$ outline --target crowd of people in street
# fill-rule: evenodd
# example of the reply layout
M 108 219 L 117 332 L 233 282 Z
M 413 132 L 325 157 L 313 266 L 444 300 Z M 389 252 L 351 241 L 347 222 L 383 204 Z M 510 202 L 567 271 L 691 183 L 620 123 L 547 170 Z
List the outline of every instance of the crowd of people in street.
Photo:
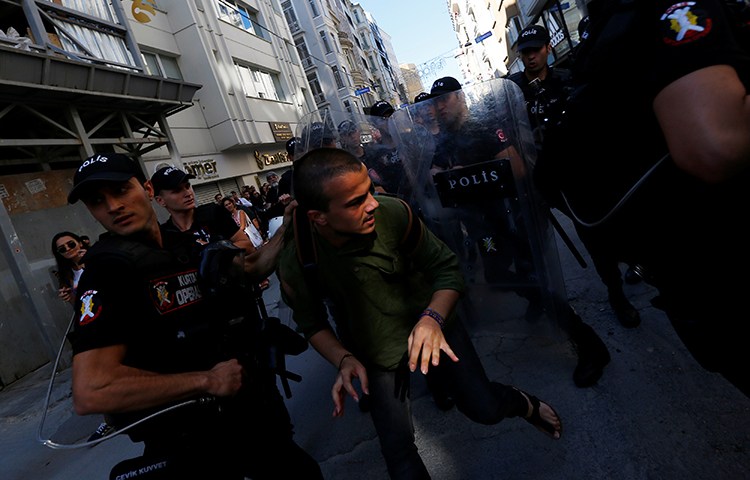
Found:
M 86 159 L 75 172 L 68 202 L 81 201 L 106 232 L 90 246 L 74 232 L 60 232 L 52 238 L 62 300 L 74 305 L 75 325 L 68 337 L 73 349 L 73 402 L 77 414 L 105 414 L 108 435 L 123 431 L 146 446 L 142 455 L 116 464 L 112 475 L 158 464 L 162 478 L 323 478 L 319 464 L 294 441 L 294 426 L 276 383 L 278 372 L 268 361 L 270 352 L 297 355 L 309 344 L 337 370 L 330 386 L 334 417 L 342 416 L 347 395 L 372 419 L 391 479 L 431 479 L 416 443 L 409 393 L 411 375 L 423 374 L 440 409 L 455 408 L 471 421 L 488 426 L 517 416 L 554 440 L 563 436 L 563 420 L 550 403 L 497 379 L 483 367 L 463 317 L 478 284 L 496 288 L 525 301 L 529 329 L 541 315 L 553 319 L 567 335 L 579 356 L 572 378 L 580 389 L 596 385 L 613 358 L 595 328 L 578 315 L 547 270 L 544 241 L 554 208 L 570 217 L 605 286 L 613 313 L 625 328 L 637 328 L 643 319 L 624 294 L 622 265 L 628 282 L 646 281 L 659 291 L 652 304 L 664 310 L 686 347 L 705 368 L 719 373 L 746 395 L 750 395 L 744 345 L 749 325 L 741 314 L 748 280 L 732 273 L 750 265 L 744 219 L 750 151 L 749 51 L 721 0 L 700 0 L 678 8 L 670 2 L 629 2 L 629 16 L 617 0 L 593 0 L 571 71 L 549 67 L 550 37 L 543 25 L 533 25 L 520 32 L 517 48 L 525 70 L 476 89 L 448 76 L 438 79 L 407 108 L 398 110 L 382 99 L 367 109 L 367 121 L 313 122 L 285 144 L 293 166 L 281 176 L 269 171 L 263 184 L 216 195 L 214 203 L 197 205 L 189 173 L 170 165 L 146 177 L 135 160 L 121 153 L 103 152 Z M 296 330 L 276 324 L 266 316 L 261 293 L 272 274 L 278 275 L 283 301 L 291 308 Z M 635 47 L 649 68 L 636 75 L 623 60 Z M 507 115 L 520 91 L 526 116 Z M 169 219 L 159 225 L 154 202 L 168 211 Z M 679 23 L 690 14 L 702 31 Z M 645 87 L 629 88 L 635 74 Z M 597 112 L 608 104 L 605 122 Z

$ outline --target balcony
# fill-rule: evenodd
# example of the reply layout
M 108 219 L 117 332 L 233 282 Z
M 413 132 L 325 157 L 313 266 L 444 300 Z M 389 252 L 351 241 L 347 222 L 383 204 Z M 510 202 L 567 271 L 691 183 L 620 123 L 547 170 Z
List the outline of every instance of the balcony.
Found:
M 184 104 L 192 102 L 193 96 L 201 86 L 178 80 L 150 76 L 132 71 L 71 60 L 58 56 L 22 50 L 0 45 L 0 99 L 13 102 L 50 100 L 111 108 L 120 108 L 157 111 L 165 113 L 183 108 Z

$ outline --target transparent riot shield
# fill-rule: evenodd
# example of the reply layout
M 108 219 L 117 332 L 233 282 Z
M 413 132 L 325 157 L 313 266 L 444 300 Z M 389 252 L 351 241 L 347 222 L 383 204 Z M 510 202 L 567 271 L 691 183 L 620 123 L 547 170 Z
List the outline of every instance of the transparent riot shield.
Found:
M 341 122 L 351 115 L 347 112 L 339 112 L 327 108 L 314 111 L 308 114 L 301 119 L 297 126 L 296 137 L 299 139 L 295 146 L 295 158 L 298 159 L 308 152 L 315 149 L 323 147 L 339 147 L 339 139 L 336 127 L 337 122 Z
M 336 147 L 349 151 L 366 165 L 377 192 L 400 196 L 405 199 L 409 198 L 410 185 L 405 174 L 399 152 L 399 136 L 393 133 L 389 118 L 324 109 L 309 114 L 300 121 L 296 134 L 300 139 L 299 146 L 295 147 L 296 158 L 313 149 L 323 147 Z
M 461 314 L 469 325 L 479 325 L 485 321 L 503 322 L 505 332 L 535 332 L 557 337 L 559 312 L 568 304 L 549 212 L 533 186 L 531 175 L 536 153 L 521 90 L 513 82 L 503 79 L 493 79 L 433 98 L 398 111 L 390 118 L 390 131 L 398 140 L 400 161 L 409 187 L 404 192 L 427 226 L 459 256 L 467 286 L 467 294 L 461 303 Z

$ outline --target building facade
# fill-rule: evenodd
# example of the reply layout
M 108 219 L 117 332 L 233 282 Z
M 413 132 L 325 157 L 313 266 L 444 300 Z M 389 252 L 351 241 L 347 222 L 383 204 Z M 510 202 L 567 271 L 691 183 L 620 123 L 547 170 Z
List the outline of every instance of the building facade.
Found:
M 578 25 L 587 12 L 585 0 L 564 1 L 554 0 L 516 0 L 512 1 L 494 0 L 481 1 L 477 0 L 447 0 L 457 37 L 461 46 L 458 58 L 460 67 L 466 80 L 472 82 L 478 82 L 494 78 L 499 78 L 523 69 L 523 65 L 515 49 L 519 33 L 526 27 L 533 24 L 544 25 L 550 33 L 553 53 L 547 61 L 552 65 L 565 65 L 569 59 L 570 54 L 579 42 Z
M 68 206 L 66 199 L 75 169 L 82 159 L 101 151 L 121 151 L 137 159 L 148 176 L 163 164 L 177 165 L 197 175 L 194 182 L 199 204 L 212 201 L 215 193 L 226 194 L 244 184 L 260 184 L 271 169 L 280 172 L 289 165 L 284 146 L 302 116 L 316 107 L 279 1 L 157 0 L 11 0 L 0 3 L 0 127 L 0 227 L 2 231 L 0 267 L 0 308 L 4 318 L 0 325 L 0 388 L 54 358 L 72 314 L 71 307 L 57 299 L 58 284 L 53 275 L 54 262 L 50 245 L 54 233 L 69 230 L 96 239 L 102 230 L 80 203 Z M 163 220 L 167 213 L 157 206 Z

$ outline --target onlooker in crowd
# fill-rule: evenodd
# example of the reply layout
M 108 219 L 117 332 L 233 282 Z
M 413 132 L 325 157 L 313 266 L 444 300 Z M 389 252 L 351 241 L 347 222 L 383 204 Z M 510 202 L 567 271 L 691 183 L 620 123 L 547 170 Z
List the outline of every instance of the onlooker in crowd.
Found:
M 223 201 L 224 196 L 220 193 L 216 193 L 214 197 L 215 203 L 221 205 Z
M 73 346 L 73 400 L 77 414 L 107 413 L 120 429 L 147 416 L 153 417 L 127 431 L 134 442 L 145 442 L 144 456 L 122 462 L 110 473 L 112 478 L 158 464 L 160 478 L 219 478 L 226 479 L 323 478 L 317 463 L 294 442 L 290 418 L 272 375 L 264 374 L 245 359 L 254 354 L 251 339 L 240 342 L 247 350 L 233 351 L 227 327 L 235 317 L 226 313 L 229 306 L 210 295 L 199 275 L 199 256 L 184 255 L 179 243 L 167 250 L 151 201 L 154 195 L 152 184 L 145 179 L 137 163 L 121 154 L 109 153 L 89 157 L 76 171 L 68 202 L 82 200 L 94 218 L 107 230 L 88 253 L 86 270 L 81 279 L 76 309 L 79 314 L 69 338 Z M 274 257 L 244 267 L 257 269 L 254 275 L 268 275 Z M 163 180 L 175 180 L 178 174 L 167 172 Z
M 278 201 L 279 197 L 278 185 L 279 177 L 276 172 L 270 172 L 266 175 L 266 179 L 269 186 L 268 191 L 266 195 L 266 201 L 271 207 L 275 205 Z
M 84 265 L 82 259 L 86 252 L 81 237 L 74 233 L 66 231 L 62 231 L 54 235 L 51 242 L 51 250 L 56 262 L 57 269 L 55 273 L 59 283 L 58 297 L 64 301 L 72 304 L 76 298 L 76 288 L 81 275 L 84 269 Z
M 569 70 L 550 67 L 547 62 L 552 50 L 548 31 L 541 25 L 531 25 L 520 32 L 517 49 L 524 66 L 524 70 L 510 75 L 508 79 L 519 85 L 524 95 L 531 125 L 534 133 L 537 149 L 541 150 L 542 142 L 546 131 L 554 128 L 562 122 L 568 98 L 572 91 L 572 76 Z M 630 328 L 638 326 L 641 321 L 640 315 L 624 294 L 622 276 L 617 258 L 611 255 L 608 245 L 611 241 L 605 236 L 596 235 L 598 232 L 576 225 L 576 232 L 590 254 L 597 272 L 607 289 L 609 302 L 618 319 L 623 326 Z M 555 195 L 555 197 L 547 199 L 551 205 L 563 208 L 554 193 L 542 191 L 547 196 Z M 548 152 L 550 158 L 554 158 L 555 152 Z M 606 163 L 606 153 L 601 160 Z M 549 183 L 543 180 L 543 185 Z
M 243 210 L 261 234 L 263 239 L 267 241 L 267 237 L 265 234 L 266 229 L 264 220 L 256 205 L 252 203 L 252 186 L 243 186 L 241 196 L 246 202 L 251 204 L 251 207 L 239 206 L 238 209 Z M 221 204 L 224 204 L 223 198 Z
M 279 220 L 283 217 L 284 210 L 291 200 L 290 194 L 283 195 L 281 194 L 279 184 L 279 175 L 275 172 L 269 172 L 266 177 L 269 187 L 266 196 L 266 210 L 265 214 L 266 224 L 269 225 L 273 223 L 277 224 Z
M 746 220 L 750 205 L 750 95 L 750 46 L 741 31 L 741 14 L 721 0 L 627 2 L 595 0 L 588 5 L 590 20 L 586 38 L 578 49 L 573 67 L 576 94 L 568 103 L 565 123 L 548 134 L 537 167 L 552 170 L 544 175 L 558 189 L 571 217 L 585 228 L 606 231 L 611 253 L 623 262 L 641 265 L 645 279 L 659 290 L 659 296 L 651 302 L 665 311 L 683 342 L 699 363 L 708 370 L 718 372 L 749 396 L 747 339 L 750 333 L 746 300 L 750 279 L 745 273 L 750 267 L 750 248 Z M 641 68 L 631 68 L 636 57 Z
M 549 405 L 513 387 L 489 381 L 467 333 L 453 311 L 463 289 L 463 283 L 455 255 L 413 216 L 405 203 L 389 196 L 372 197 L 372 184 L 365 165 L 343 149 L 325 148 L 311 151 L 296 162 L 294 172 L 296 200 L 310 222 L 307 240 L 301 231 L 289 235 L 279 263 L 279 271 L 284 299 L 293 310 L 294 320 L 316 350 L 339 370 L 332 389 L 335 416 L 343 415 L 346 394 L 359 401 L 360 395 L 353 381 L 358 379 L 362 393 L 371 397 L 371 415 L 391 478 L 430 478 L 416 447 L 409 398 L 410 373 L 418 369 L 424 374 L 441 376 L 441 383 L 448 386 L 459 410 L 472 420 L 484 424 L 495 424 L 506 418 L 520 416 L 555 439 L 560 437 L 562 426 L 559 417 Z M 316 252 L 315 276 L 307 276 L 296 251 L 300 242 L 310 242 Z M 336 334 L 331 326 L 324 304 L 329 306 L 335 324 Z
M 264 242 L 263 237 L 261 233 L 244 210 L 239 209 L 231 197 L 226 197 L 223 201 L 223 206 L 231 215 L 236 225 L 245 233 L 252 243 L 255 248 L 260 248 Z
M 239 196 L 237 192 L 235 191 L 231 191 L 230 194 L 232 199 L 238 207 L 247 208 L 249 208 L 248 209 L 253 207 L 253 203 L 249 200 L 245 198 Z
M 522 217 L 523 210 L 516 200 L 506 204 L 506 197 L 499 195 L 494 199 L 470 197 L 455 206 L 461 221 L 465 226 L 471 245 L 479 251 L 483 266 L 485 280 L 489 283 L 503 283 L 513 285 L 516 293 L 528 300 L 527 318 L 531 318 L 536 311 L 543 312 L 541 289 L 537 286 L 526 287 L 537 279 L 529 238 L 528 219 Z M 432 168 L 437 172 L 467 167 L 488 160 L 505 158 L 518 154 L 504 131 L 504 126 L 474 118 L 468 108 L 462 86 L 454 77 L 443 77 L 434 82 L 430 92 L 436 104 L 441 131 Z M 588 387 L 597 383 L 610 359 L 609 352 L 595 331 L 580 318 L 568 303 L 567 298 L 559 298 L 558 302 L 566 307 L 559 313 L 562 327 L 566 328 L 577 350 L 578 362 L 573 374 L 575 384 L 580 387 Z M 515 269 L 509 270 L 511 263 Z

